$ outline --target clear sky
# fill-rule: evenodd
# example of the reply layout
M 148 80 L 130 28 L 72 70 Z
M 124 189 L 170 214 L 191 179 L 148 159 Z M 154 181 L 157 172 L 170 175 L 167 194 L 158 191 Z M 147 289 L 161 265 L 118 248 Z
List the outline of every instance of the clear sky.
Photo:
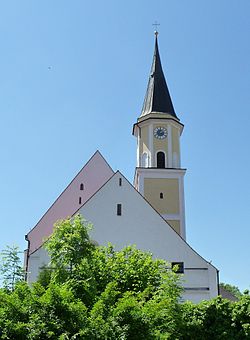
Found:
M 0 190 L 1 230 L 0 249 L 11 244 L 17 244 L 23 249 L 27 247 L 23 237 L 36 223 L 65 187 L 98 148 L 114 170 L 118 169 L 132 182 L 136 157 L 136 143 L 131 133 L 133 124 L 140 114 L 152 60 L 154 41 L 152 22 L 159 21 L 159 46 L 163 67 L 176 112 L 185 127 L 182 137 L 182 166 L 187 168 L 185 183 L 187 239 L 191 246 L 219 269 L 221 280 L 239 286 L 242 290 L 250 286 L 250 179 L 249 132 L 250 116 L 250 0 L 212 0 L 208 1 L 192 0 L 136 0 L 117 1 L 49 0 L 38 1 L 10 0 L 0 2 L 0 40 L 1 44 L 0 63 L 0 101 L 1 135 Z

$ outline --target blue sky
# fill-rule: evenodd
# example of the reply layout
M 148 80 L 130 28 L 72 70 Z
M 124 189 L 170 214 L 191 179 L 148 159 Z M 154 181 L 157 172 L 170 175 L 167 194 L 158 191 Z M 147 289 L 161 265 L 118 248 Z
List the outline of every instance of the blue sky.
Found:
M 94 152 L 99 149 L 115 171 L 119 169 L 131 181 L 133 177 L 136 157 L 136 143 L 131 133 L 133 124 L 140 114 L 152 60 L 154 39 L 152 22 L 159 21 L 159 46 L 163 67 L 176 112 L 185 126 L 182 138 L 182 166 L 187 168 L 185 184 L 187 238 L 192 247 L 219 269 L 221 281 L 237 285 L 242 289 L 249 288 L 250 282 L 249 266 L 250 258 L 249 246 L 250 234 L 250 161 L 249 157 L 250 57 L 249 35 L 250 31 L 250 4 L 249 0 L 172 1 L 166 0 L 110 1 L 57 0 L 30 1 L 11 0 L 0 3 L 0 39 L 1 43 L 0 64 L 0 104 L 1 132 L 0 195 L 1 229 L 0 250 L 8 244 L 18 244 L 23 250 L 26 246 L 24 235 L 29 231 Z

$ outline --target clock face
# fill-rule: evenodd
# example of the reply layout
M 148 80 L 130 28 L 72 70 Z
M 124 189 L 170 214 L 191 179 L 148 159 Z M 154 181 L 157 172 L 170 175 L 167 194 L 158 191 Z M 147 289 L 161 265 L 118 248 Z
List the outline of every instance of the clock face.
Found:
M 163 139 L 167 137 L 167 129 L 164 127 L 156 127 L 154 130 L 154 134 L 155 138 L 159 139 Z

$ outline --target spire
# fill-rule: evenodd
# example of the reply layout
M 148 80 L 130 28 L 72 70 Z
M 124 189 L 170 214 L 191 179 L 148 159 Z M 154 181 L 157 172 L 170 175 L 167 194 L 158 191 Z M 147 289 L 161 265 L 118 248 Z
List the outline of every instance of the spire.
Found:
M 148 85 L 145 97 L 142 111 L 141 116 L 143 116 L 149 113 L 154 112 L 166 113 L 178 119 L 175 113 L 171 98 L 168 89 L 162 68 L 158 46 L 158 41 L 157 37 L 159 32 L 155 31 L 155 47 L 152 66 L 151 69 Z

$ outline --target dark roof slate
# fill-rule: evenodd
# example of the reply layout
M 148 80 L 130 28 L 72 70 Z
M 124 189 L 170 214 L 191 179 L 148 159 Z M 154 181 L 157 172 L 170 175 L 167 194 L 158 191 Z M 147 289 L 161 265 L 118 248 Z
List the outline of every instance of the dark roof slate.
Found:
M 153 61 L 150 74 L 146 93 L 142 110 L 141 117 L 152 112 L 158 112 L 165 113 L 169 114 L 178 119 L 175 112 L 169 92 L 163 71 L 161 63 L 158 45 L 157 32 L 155 32 L 155 48 L 154 52 Z

